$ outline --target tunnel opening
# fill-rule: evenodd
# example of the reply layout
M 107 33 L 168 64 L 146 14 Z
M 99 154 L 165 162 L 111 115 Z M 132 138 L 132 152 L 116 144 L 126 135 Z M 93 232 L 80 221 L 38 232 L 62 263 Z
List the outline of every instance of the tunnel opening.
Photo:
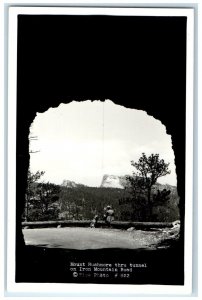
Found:
M 89 101 L 77 102 L 73 101 L 68 104 L 61 104 L 56 108 L 51 108 L 43 113 L 38 113 L 30 128 L 29 143 L 30 162 L 27 183 L 26 203 L 24 213 L 24 221 L 57 220 L 63 218 L 82 220 L 92 220 L 97 213 L 102 220 L 102 209 L 110 203 L 115 208 L 117 221 L 158 221 L 172 222 L 179 219 L 177 185 L 173 150 L 170 136 L 166 134 L 166 129 L 159 121 L 139 110 L 127 109 L 114 103 L 109 100 L 93 102 Z M 152 173 L 157 176 L 151 188 L 152 216 L 148 216 L 146 191 L 148 187 L 141 187 L 139 183 L 133 181 L 133 186 L 130 186 L 130 178 L 134 178 L 133 172 L 138 172 L 131 163 L 132 161 L 137 163 L 144 152 L 146 161 L 152 155 L 158 155 L 157 164 L 152 167 L 157 169 Z M 161 174 L 158 170 L 159 164 L 162 159 L 166 172 Z M 117 195 L 106 196 L 104 192 L 110 193 L 111 188 L 117 189 Z M 147 171 L 146 178 L 151 178 L 151 173 L 145 167 L 144 171 Z M 139 195 L 133 191 L 139 185 Z M 82 203 L 80 203 L 80 193 L 83 193 Z M 79 189 L 74 192 L 74 188 Z
M 109 98 L 116 104 L 127 108 L 141 110 L 158 120 L 166 127 L 167 134 L 171 136 L 175 160 L 177 179 L 177 188 L 180 199 L 179 207 L 180 211 L 181 229 L 179 252 L 177 256 L 180 261 L 180 285 L 183 281 L 184 233 L 185 194 L 185 137 L 186 89 L 186 17 L 139 17 L 81 16 L 59 16 L 19 15 L 18 20 L 18 60 L 17 83 L 17 148 L 16 159 L 17 163 L 16 192 L 16 280 L 20 281 L 23 275 L 23 258 L 25 246 L 22 233 L 21 218 L 24 209 L 25 197 L 30 156 L 29 151 L 29 135 L 30 127 L 36 116 L 37 112 L 42 113 L 63 103 L 67 104 L 73 100 L 81 103 L 87 99 L 104 101 Z M 94 35 L 93 27 L 97 29 L 97 36 Z M 169 282 L 169 273 L 164 280 Z M 74 28 L 73 32 L 69 28 Z

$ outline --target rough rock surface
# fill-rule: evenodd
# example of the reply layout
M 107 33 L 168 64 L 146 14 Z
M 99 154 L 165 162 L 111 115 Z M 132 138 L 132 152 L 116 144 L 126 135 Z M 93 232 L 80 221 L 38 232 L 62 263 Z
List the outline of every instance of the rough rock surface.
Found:
M 124 189 L 124 187 L 125 187 L 127 183 L 126 178 L 126 176 L 121 176 L 111 175 L 105 174 L 103 177 L 102 182 L 100 187 L 102 187 L 109 188 L 107 187 L 113 188 L 117 188 Z

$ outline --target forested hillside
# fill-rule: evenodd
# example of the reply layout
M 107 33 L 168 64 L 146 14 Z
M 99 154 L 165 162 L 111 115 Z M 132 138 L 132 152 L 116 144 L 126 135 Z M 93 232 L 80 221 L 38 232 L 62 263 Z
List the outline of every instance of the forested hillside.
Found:
M 41 177 L 44 174 L 39 172 L 36 174 L 29 174 L 28 186 L 26 196 L 26 203 L 24 212 L 22 219 L 27 221 L 64 220 L 92 220 L 95 215 L 98 215 L 100 220 L 103 220 L 104 209 L 107 205 L 111 205 L 115 213 L 115 220 L 126 221 L 158 221 L 160 222 L 167 221 L 171 222 L 179 219 L 179 210 L 178 206 L 179 200 L 176 187 L 168 185 L 162 185 L 156 182 L 151 191 L 152 215 L 148 208 L 148 204 L 146 192 L 141 190 L 131 193 L 131 189 L 127 187 L 123 188 L 101 187 L 91 187 L 65 180 L 62 185 L 57 185 L 50 183 L 39 183 L 35 180 Z
M 126 189 L 95 187 L 79 186 L 81 187 L 73 188 L 61 187 L 60 198 L 59 196 L 60 206 L 60 212 L 59 217 L 63 219 L 92 219 L 94 215 L 98 214 L 100 219 L 103 217 L 104 209 L 107 205 L 111 205 L 115 211 L 115 219 L 124 221 L 145 221 L 147 212 L 147 202 L 144 195 L 136 199 L 131 196 L 130 192 Z M 166 186 L 158 184 L 153 191 L 153 221 L 173 221 L 179 218 L 178 199 L 176 187 Z M 155 202 L 155 196 L 158 190 L 162 191 L 164 189 L 168 190 L 169 187 L 170 192 L 169 198 L 161 203 L 158 201 Z

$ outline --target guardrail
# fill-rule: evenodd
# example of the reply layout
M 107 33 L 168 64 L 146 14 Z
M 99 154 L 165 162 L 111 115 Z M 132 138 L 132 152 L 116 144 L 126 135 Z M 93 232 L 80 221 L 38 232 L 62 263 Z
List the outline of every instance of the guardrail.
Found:
M 80 221 L 76 220 L 60 220 L 56 221 L 46 221 L 26 222 L 22 222 L 22 227 L 25 228 L 40 228 L 59 227 L 90 227 L 91 221 L 89 220 L 84 220 Z M 110 224 L 112 228 L 123 229 L 127 229 L 131 227 L 133 227 L 136 229 L 153 229 L 166 228 L 170 228 L 174 227 L 172 222 L 134 222 L 118 221 L 114 221 Z M 104 221 L 98 221 L 96 225 L 96 227 L 108 227 Z

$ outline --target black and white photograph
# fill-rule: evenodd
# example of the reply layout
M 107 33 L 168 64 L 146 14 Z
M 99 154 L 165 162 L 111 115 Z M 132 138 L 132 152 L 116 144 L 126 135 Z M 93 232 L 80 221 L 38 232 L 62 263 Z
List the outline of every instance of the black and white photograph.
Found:
M 188 117 L 192 110 L 192 87 L 189 82 L 193 71 L 190 67 L 192 40 L 188 33 L 192 25 L 193 11 L 189 9 L 183 11 L 172 9 L 166 10 L 91 8 L 69 8 L 27 9 L 15 13 L 16 39 L 16 143 L 14 147 L 16 163 L 16 197 L 9 205 L 14 207 L 15 224 L 15 240 L 14 283 L 88 284 L 137 286 L 144 290 L 144 286 L 177 287 L 191 286 L 191 276 L 185 253 L 191 253 L 190 235 L 192 198 L 191 189 L 188 155 L 190 156 L 192 119 Z
M 43 113 L 38 113 L 30 127 L 29 143 L 30 163 L 28 171 L 26 198 L 22 222 L 25 244 L 33 251 L 37 246 L 48 252 L 49 248 L 56 249 L 63 249 L 92 250 L 92 256 L 96 255 L 95 249 L 99 251 L 101 256 L 107 250 L 111 253 L 128 249 L 133 250 L 153 250 L 171 248 L 179 244 L 180 227 L 179 198 L 176 185 L 176 176 L 174 158 L 171 139 L 162 123 L 143 111 L 125 108 L 108 100 L 102 102 L 94 101 L 72 102 L 68 104 L 62 104 Z M 130 281 L 140 272 L 145 275 L 148 265 L 142 257 L 140 261 L 120 264 L 109 262 L 111 264 L 86 262 L 70 261 L 70 268 L 73 278 L 82 280 L 89 279 L 93 274 L 93 281 L 106 280 L 118 280 L 126 278 Z M 140 281 L 141 275 L 138 275 Z

